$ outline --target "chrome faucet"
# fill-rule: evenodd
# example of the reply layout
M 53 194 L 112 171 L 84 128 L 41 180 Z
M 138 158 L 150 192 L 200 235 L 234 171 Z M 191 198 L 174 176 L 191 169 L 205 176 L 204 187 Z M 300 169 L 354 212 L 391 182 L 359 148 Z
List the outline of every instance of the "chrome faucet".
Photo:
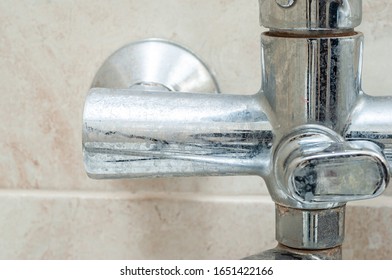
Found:
M 270 30 L 261 36 L 262 70 L 262 89 L 253 96 L 218 94 L 219 88 L 212 74 L 201 60 L 184 48 L 166 41 L 153 39 L 130 44 L 117 52 L 108 59 L 98 72 L 86 100 L 83 118 L 83 147 L 86 170 L 90 178 L 134 178 L 139 177 L 229 175 L 258 175 L 264 178 L 276 207 L 276 238 L 279 244 L 276 248 L 248 258 L 253 259 L 339 259 L 344 238 L 345 206 L 349 201 L 373 198 L 383 193 L 389 182 L 392 154 L 392 97 L 370 97 L 361 90 L 361 75 L 363 44 L 363 35 L 353 30 L 361 23 L 362 0 L 260 0 L 260 23 Z

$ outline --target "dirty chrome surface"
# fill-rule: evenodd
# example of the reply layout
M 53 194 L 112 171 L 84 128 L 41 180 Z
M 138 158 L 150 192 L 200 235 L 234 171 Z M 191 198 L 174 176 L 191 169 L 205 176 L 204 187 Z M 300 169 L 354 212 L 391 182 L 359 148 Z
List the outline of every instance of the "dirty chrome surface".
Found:
M 345 206 L 330 209 L 314 210 L 294 209 L 276 204 L 276 239 L 280 241 L 280 243 L 292 248 L 313 250 L 318 250 L 332 248 L 342 245 L 344 238 L 345 212 Z
M 320 1 L 308 0 L 259 0 L 260 6 L 260 20 L 262 25 L 271 29 L 286 29 L 291 31 L 295 29 L 297 31 L 301 30 L 332 31 L 348 29 L 352 29 L 356 27 L 361 23 L 362 17 L 362 0 L 324 0 Z
M 85 164 L 88 175 L 93 178 L 122 178 L 205 175 L 259 175 L 265 179 L 269 192 L 276 204 L 276 238 L 280 245 L 269 253 L 279 257 L 286 246 L 301 251 L 300 257 L 308 250 L 307 258 L 317 258 L 317 249 L 328 253 L 323 256 L 338 257 L 344 237 L 344 209 L 347 201 L 372 198 L 381 194 L 389 184 L 392 155 L 392 97 L 370 97 L 361 90 L 361 77 L 363 46 L 363 35 L 353 30 L 361 21 L 361 1 L 353 0 L 302 1 L 298 0 L 260 0 L 261 23 L 271 30 L 261 35 L 262 71 L 262 89 L 252 96 L 204 93 L 219 91 L 215 81 L 203 63 L 185 63 L 175 55 L 158 56 L 159 52 L 148 53 L 149 46 L 136 51 L 143 57 L 125 52 L 101 69 L 86 100 L 83 118 L 83 147 Z M 108 81 L 102 84 L 96 81 Z
M 254 255 L 244 258 L 244 260 L 337 260 L 342 259 L 342 251 L 340 246 L 329 249 L 323 250 L 304 250 L 296 249 L 284 246 L 280 244 L 275 248 L 271 249 L 258 254 Z
M 254 98 L 246 96 L 194 94 L 126 89 L 118 90 L 97 88 L 91 90 L 86 102 L 84 113 L 84 129 L 83 134 L 86 169 L 89 175 L 94 178 L 146 177 L 173 176 L 255 174 L 266 173 L 269 165 L 272 137 L 271 128 L 262 107 Z

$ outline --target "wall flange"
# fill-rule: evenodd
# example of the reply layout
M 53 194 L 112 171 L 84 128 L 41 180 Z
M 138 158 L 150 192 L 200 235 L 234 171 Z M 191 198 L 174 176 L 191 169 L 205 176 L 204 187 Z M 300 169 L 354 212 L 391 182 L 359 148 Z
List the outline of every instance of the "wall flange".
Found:
M 151 85 L 160 86 L 172 91 L 191 92 L 208 93 L 219 92 L 219 87 L 213 74 L 205 63 L 189 50 L 179 45 L 169 41 L 161 39 L 148 39 L 131 43 L 118 50 L 109 57 L 103 64 L 98 71 L 94 79 L 91 87 L 94 88 L 98 87 L 102 88 L 123 89 L 139 85 Z

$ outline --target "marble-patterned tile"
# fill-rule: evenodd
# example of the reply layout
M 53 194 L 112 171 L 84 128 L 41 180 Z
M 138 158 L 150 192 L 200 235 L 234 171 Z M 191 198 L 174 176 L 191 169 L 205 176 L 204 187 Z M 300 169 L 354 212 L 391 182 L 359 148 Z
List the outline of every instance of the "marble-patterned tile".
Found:
M 0 219 L 1 234 L 0 243 L 0 259 L 238 259 L 258 252 L 274 245 L 274 205 L 268 198 L 257 196 L 208 196 L 197 194 L 179 194 L 147 193 L 134 195 L 126 192 L 110 193 L 105 192 L 89 193 L 74 192 L 70 193 L 37 191 L 12 192 L 2 191 L 0 195 L 1 210 Z
M 258 196 L 230 196 L 175 193 L 143 193 L 133 194 L 125 192 L 97 192 L 93 193 L 76 191 L 72 192 L 34 191 L 0 191 L 0 201 L 2 208 L 0 218 L 0 259 L 237 259 L 275 247 L 274 232 L 274 206 L 268 197 Z M 391 197 L 384 197 L 374 201 L 373 205 L 361 203 L 351 203 L 347 210 L 346 239 L 343 250 L 345 259 L 392 259 L 392 233 L 389 225 L 392 213 Z
M 392 5 L 391 1 L 387 0 L 371 1 L 373 0 L 363 0 L 363 23 L 356 29 L 363 33 L 365 37 L 364 49 L 363 76 L 363 88 L 367 94 L 374 95 L 391 95 L 392 91 L 392 81 L 385 76 L 390 72 L 389 67 L 391 59 L 390 54 L 390 46 L 392 39 L 392 20 L 390 16 L 392 9 Z
M 344 259 L 357 259 L 374 260 L 385 259 L 392 260 L 392 229 L 391 225 L 392 217 L 392 198 L 385 196 L 366 202 L 350 203 L 347 209 L 346 218 L 346 238 L 344 246 Z

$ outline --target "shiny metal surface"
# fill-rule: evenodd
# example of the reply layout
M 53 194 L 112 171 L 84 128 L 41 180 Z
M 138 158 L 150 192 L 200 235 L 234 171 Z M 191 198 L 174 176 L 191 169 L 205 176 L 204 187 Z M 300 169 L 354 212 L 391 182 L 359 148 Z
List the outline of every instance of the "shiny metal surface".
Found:
M 357 97 L 359 93 L 361 80 L 361 69 L 363 46 L 363 36 L 359 33 L 341 37 L 290 37 L 292 38 L 278 36 L 274 33 L 268 32 L 261 35 L 262 55 L 262 90 L 276 118 L 271 118 L 275 128 L 275 132 L 279 137 L 286 134 L 296 127 L 305 124 L 321 124 L 339 133 L 345 128 L 348 117 L 357 101 Z
M 302 205 L 317 206 L 321 208 L 328 208 L 350 201 L 372 198 L 383 193 L 389 181 L 389 166 L 379 146 L 369 141 L 352 141 L 348 142 L 334 132 L 318 126 L 306 126 L 290 135 L 280 144 L 275 153 L 275 176 L 280 189 L 288 188 L 289 197 L 301 202 Z M 275 200 L 283 201 L 281 197 Z M 322 206 L 324 202 L 329 203 Z
M 136 90 L 91 89 L 86 101 L 83 118 L 83 147 L 86 170 L 91 178 L 123 178 L 173 176 L 260 174 L 266 174 L 269 164 L 272 142 L 271 127 L 267 117 L 257 99 L 252 96 L 195 94 Z
M 342 250 L 341 246 L 329 249 L 323 250 L 303 250 L 287 247 L 281 244 L 280 244 L 275 248 L 271 249 L 258 254 L 254 255 L 244 258 L 246 260 L 342 260 Z
M 105 88 L 122 89 L 129 88 L 136 85 L 158 85 L 169 90 L 174 91 L 208 93 L 215 93 L 219 92 L 219 88 L 214 76 L 206 65 L 194 54 L 185 48 L 172 42 L 160 39 L 149 39 L 141 41 L 134 42 L 123 47 L 110 56 L 103 64 L 97 73 L 92 84 L 91 88 L 100 87 Z
M 280 7 L 285 8 L 289 8 L 293 6 L 295 4 L 296 0 L 275 0 L 275 1 Z
M 314 197 L 309 203 L 305 198 L 299 197 L 293 189 L 292 176 L 296 170 L 287 171 L 286 167 L 293 155 L 295 149 L 283 153 L 283 149 L 278 149 L 291 133 L 303 127 L 301 134 L 311 133 L 316 139 L 310 145 L 320 142 L 318 151 L 299 156 L 295 159 L 300 162 L 321 157 L 322 150 L 329 147 L 323 147 L 322 142 L 328 143 L 335 142 L 335 154 L 338 150 L 337 142 L 342 149 L 355 150 L 348 147 L 352 144 L 344 143 L 344 139 L 349 121 L 353 121 L 353 115 L 361 95 L 361 75 L 363 44 L 363 36 L 359 33 L 352 33 L 337 37 L 335 35 L 314 37 L 305 36 L 283 37 L 280 33 L 272 32 L 263 33 L 261 38 L 262 52 L 262 90 L 260 94 L 260 102 L 268 105 L 268 116 L 272 126 L 274 135 L 273 152 L 274 157 L 271 161 L 274 165 L 273 172 L 264 177 L 273 200 L 282 205 L 293 208 L 312 209 L 320 209 L 336 207 L 342 202 L 354 199 L 369 198 L 379 195 L 384 189 L 389 178 L 377 182 L 377 172 L 382 171 L 380 176 L 387 172 L 390 164 L 386 162 L 383 152 L 377 152 L 375 157 L 369 157 L 369 166 L 375 167 L 373 175 L 376 182 L 367 188 L 369 196 L 364 195 L 365 190 L 357 190 L 363 185 L 354 187 L 355 180 L 350 180 L 347 186 L 344 182 L 351 178 L 355 178 L 354 170 L 360 170 L 362 160 L 351 166 L 359 167 L 349 169 L 351 175 L 332 177 L 324 181 L 323 186 L 334 184 L 335 195 Z M 305 179 L 302 189 L 317 190 L 314 182 Z M 311 128 L 315 126 L 321 126 L 322 133 L 313 133 Z M 361 152 L 356 151 L 357 159 L 364 158 L 360 156 Z M 354 140 L 369 140 L 359 136 Z M 330 159 L 335 161 L 339 158 L 332 155 Z M 341 159 L 345 157 L 344 153 L 340 153 Z M 300 148 L 302 153 L 306 145 Z M 377 191 L 371 192 L 372 186 Z M 310 151 L 315 150 L 312 145 Z M 338 162 L 343 167 L 344 163 Z M 325 133 L 329 136 L 325 139 Z M 370 162 L 376 163 L 371 166 Z M 309 174 L 313 172 L 308 169 Z
M 362 17 L 362 0 L 278 0 L 259 0 L 260 6 L 260 23 L 265 27 L 272 29 L 306 31 L 335 31 L 353 29 L 361 23 Z
M 352 29 L 361 22 L 361 1 L 353 0 L 302 1 L 282 0 L 260 0 L 261 22 L 272 30 L 261 36 L 262 68 L 262 89 L 254 96 L 201 94 L 197 92 L 218 92 L 215 80 L 201 62 L 188 52 L 161 41 L 149 41 L 129 46 L 112 56 L 100 70 L 86 99 L 83 121 L 83 147 L 85 164 L 88 175 L 93 178 L 121 178 L 208 175 L 258 175 L 264 177 L 272 198 L 277 203 L 276 220 L 276 235 L 279 243 L 299 250 L 325 250 L 338 254 L 344 237 L 344 206 L 347 201 L 374 197 L 382 193 L 390 179 L 392 163 L 392 97 L 370 97 L 361 91 L 363 36 Z M 280 248 L 272 251 L 270 255 L 282 256 Z M 174 69 L 168 68 L 173 63 Z
M 356 105 L 352 112 L 345 128 L 343 134 L 346 139 L 351 141 L 360 139 L 363 140 L 367 140 L 376 143 L 383 148 L 383 151 L 390 166 L 390 170 L 392 170 L 392 112 L 392 96 L 386 97 L 380 97 L 368 96 L 362 92 L 359 97 Z
M 276 238 L 279 243 L 292 248 L 314 250 L 320 250 L 332 248 L 342 245 L 344 238 L 345 205 L 335 208 L 331 208 L 319 210 L 308 210 L 291 208 L 277 204 L 276 207 Z

